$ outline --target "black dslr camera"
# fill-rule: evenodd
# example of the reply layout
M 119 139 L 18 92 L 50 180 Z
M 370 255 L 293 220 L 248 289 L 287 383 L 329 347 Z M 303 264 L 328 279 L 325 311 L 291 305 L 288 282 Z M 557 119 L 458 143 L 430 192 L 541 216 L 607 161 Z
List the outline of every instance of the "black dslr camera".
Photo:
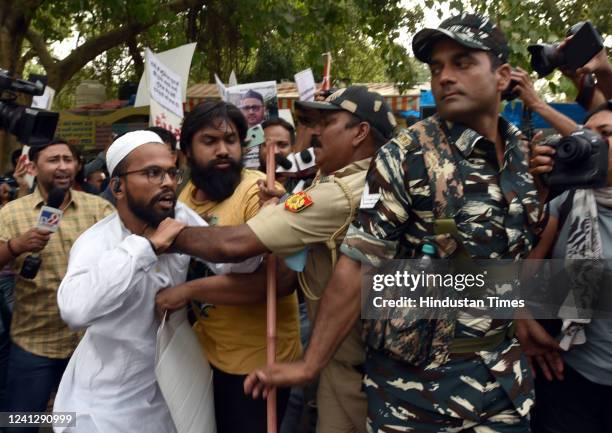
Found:
M 9 188 L 8 193 L 9 202 L 10 201 L 14 200 L 17 196 L 18 191 L 18 187 L 14 179 L 10 178 L 0 178 L 0 185 L 5 184 L 7 184 Z
M 528 46 L 528 50 L 531 55 L 531 63 L 532 69 L 538 73 L 541 78 L 553 72 L 555 68 L 561 67 L 573 70 L 577 69 L 583 66 L 599 52 L 603 49 L 603 39 L 592 24 L 589 21 L 577 23 L 568 30 L 567 36 L 573 36 L 563 49 L 559 49 L 560 43 L 548 44 L 537 44 Z
M 542 180 L 549 186 L 561 189 L 580 188 L 597 188 L 604 187 L 607 182 L 609 145 L 607 141 L 598 134 L 587 129 L 580 129 L 565 137 L 547 144 L 555 148 L 556 152 L 554 156 L 554 166 L 552 171 L 541 175 Z
M 14 92 L 30 94 L 34 96 L 43 95 L 45 87 L 44 77 L 35 75 L 31 76 L 29 81 L 12 78 L 6 70 L 0 69 L 0 128 L 16 136 L 19 142 L 32 146 L 46 144 L 53 138 L 59 117 L 57 113 L 25 106 L 15 103 L 16 96 Z

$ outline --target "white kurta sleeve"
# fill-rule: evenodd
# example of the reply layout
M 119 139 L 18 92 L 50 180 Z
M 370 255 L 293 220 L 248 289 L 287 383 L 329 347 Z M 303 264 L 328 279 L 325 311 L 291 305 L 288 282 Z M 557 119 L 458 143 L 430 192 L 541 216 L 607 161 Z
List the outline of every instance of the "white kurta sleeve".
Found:
M 77 239 L 71 251 L 67 272 L 58 290 L 58 305 L 62 319 L 72 328 L 79 328 L 89 326 L 93 321 L 114 311 L 122 306 L 131 289 L 139 287 L 139 281 L 145 277 L 145 273 L 157 262 L 157 258 L 148 241 L 143 237 L 135 235 L 129 235 L 114 248 L 102 251 L 86 239 Z

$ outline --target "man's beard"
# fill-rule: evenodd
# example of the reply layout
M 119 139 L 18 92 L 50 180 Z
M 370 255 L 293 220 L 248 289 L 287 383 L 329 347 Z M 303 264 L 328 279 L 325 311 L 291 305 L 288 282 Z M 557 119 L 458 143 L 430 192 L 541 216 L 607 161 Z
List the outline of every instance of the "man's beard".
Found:
M 52 179 L 49 181 L 43 181 L 39 179 L 37 179 L 37 181 L 44 190 L 48 192 L 55 188 L 61 189 L 67 192 L 71 189 L 74 184 L 74 180 L 73 178 L 67 187 L 62 186 L 62 187 L 56 185 L 54 179 Z
M 220 202 L 231 196 L 240 182 L 243 168 L 242 164 L 230 158 L 224 159 L 215 159 L 203 166 L 200 165 L 191 157 L 189 164 L 191 171 L 191 179 L 194 185 L 199 189 L 203 191 L 208 199 L 215 202 Z M 221 170 L 215 167 L 219 164 L 225 164 L 229 164 L 229 168 Z
M 143 204 L 137 200 L 130 194 L 129 190 L 126 190 L 126 195 L 128 208 L 136 217 L 145 222 L 151 227 L 156 228 L 166 217 L 174 218 L 175 214 L 176 196 L 173 192 L 174 198 L 173 200 L 174 204 L 168 211 L 157 211 L 154 206 L 160 199 L 160 197 L 168 193 L 168 190 L 164 190 L 152 198 L 147 204 Z

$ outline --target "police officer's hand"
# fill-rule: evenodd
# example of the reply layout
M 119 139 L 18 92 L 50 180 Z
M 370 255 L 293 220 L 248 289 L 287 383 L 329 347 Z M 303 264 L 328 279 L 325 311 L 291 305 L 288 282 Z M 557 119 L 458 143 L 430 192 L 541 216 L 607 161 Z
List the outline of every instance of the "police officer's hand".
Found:
M 526 107 L 534 111 L 538 111 L 539 105 L 544 104 L 544 103 L 535 90 L 531 78 L 527 72 L 519 67 L 518 67 L 511 72 L 511 80 L 518 82 L 513 88 L 514 91 L 518 92 L 518 97 L 522 100 Z
M 280 189 L 274 188 L 268 188 L 266 184 L 265 180 L 261 179 L 256 182 L 259 188 L 259 194 L 258 192 L 260 205 L 262 208 L 266 204 L 270 204 L 272 199 L 276 199 L 276 204 L 280 198 L 284 195 L 284 191 Z
M 17 237 L 12 239 L 10 242 L 12 250 L 18 255 L 26 253 L 39 252 L 44 249 L 48 242 L 52 233 L 46 230 L 42 230 L 35 227 Z
M 564 366 L 560 351 L 559 344 L 535 319 L 523 319 L 515 321 L 516 325 L 516 335 L 526 356 L 535 378 L 534 359 L 539 366 L 547 380 L 552 381 L 554 377 L 559 380 L 563 380 L 563 372 Z
M 313 380 L 315 375 L 308 367 L 304 361 L 291 363 L 278 363 L 255 370 L 248 375 L 244 382 L 244 391 L 246 395 L 250 395 L 255 399 L 261 396 L 265 399 L 274 387 L 286 387 L 303 384 Z
M 151 234 L 144 233 L 155 247 L 156 254 L 162 254 L 171 246 L 175 239 L 185 226 L 185 224 L 174 219 L 170 218 L 165 218 Z
M 166 288 L 157 293 L 155 300 L 156 304 L 156 307 L 160 312 L 177 310 L 185 306 L 191 298 L 191 290 L 188 283 L 184 283 L 173 287 Z

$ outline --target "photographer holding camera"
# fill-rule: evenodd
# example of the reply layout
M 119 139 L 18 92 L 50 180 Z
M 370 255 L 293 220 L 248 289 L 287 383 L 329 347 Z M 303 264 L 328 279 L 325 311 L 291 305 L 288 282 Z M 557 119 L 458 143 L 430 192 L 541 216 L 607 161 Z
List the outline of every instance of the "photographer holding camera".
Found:
M 606 98 L 612 98 L 612 64 L 609 59 L 605 48 L 598 52 L 598 53 L 581 68 L 577 69 L 577 73 L 580 74 L 593 73 L 597 79 L 597 88 L 604 94 Z
M 559 43 L 549 44 L 537 44 L 531 45 L 527 48 L 531 54 L 531 65 L 541 78 L 551 73 L 557 68 L 565 75 L 573 81 L 579 91 L 576 101 L 588 111 L 604 102 L 606 98 L 612 98 L 612 65 L 609 60 L 603 43 L 604 39 L 590 21 L 577 23 L 568 29 L 565 40 Z
M 525 107 L 532 111 L 537 113 L 562 135 L 565 136 L 569 135 L 579 127 L 573 120 L 556 110 L 540 98 L 534 88 L 529 74 L 524 70 L 517 66 L 511 73 L 511 79 L 513 83 L 516 83 L 512 89 L 522 101 Z
M 612 406 L 612 320 L 592 319 L 588 324 L 564 323 L 565 333 L 559 345 L 569 349 L 561 353 L 554 339 L 535 320 L 526 320 L 519 324 L 518 335 L 528 335 L 532 344 L 524 349 L 529 354 L 537 353 L 536 359 L 546 379 L 538 375 L 535 382 L 536 404 L 533 414 L 532 429 L 538 432 L 567 432 L 586 431 L 593 433 L 612 431 L 612 415 L 606 409 Z M 600 188 L 570 189 L 549 202 L 550 218 L 539 242 L 530 258 L 545 258 L 550 253 L 552 259 L 577 259 L 584 258 L 608 260 L 612 258 L 612 153 L 608 153 L 606 185 Z M 588 114 L 585 120 L 585 127 L 612 145 L 612 101 L 608 101 Z M 530 163 L 532 174 L 539 176 L 552 173 L 558 163 L 554 148 L 544 145 L 534 146 Z M 586 342 L 579 344 L 579 337 L 586 337 Z M 554 372 L 557 380 L 553 380 L 550 370 Z M 603 291 L 601 297 L 609 296 Z

